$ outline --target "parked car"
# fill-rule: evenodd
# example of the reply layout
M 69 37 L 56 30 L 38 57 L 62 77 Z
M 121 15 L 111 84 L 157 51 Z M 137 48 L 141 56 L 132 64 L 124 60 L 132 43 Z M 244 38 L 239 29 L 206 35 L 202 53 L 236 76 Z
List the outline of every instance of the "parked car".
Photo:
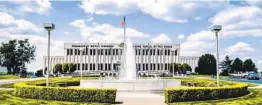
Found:
M 260 79 L 260 75 L 257 73 L 253 73 L 255 72 L 251 73 L 248 73 L 247 79 L 250 80 L 259 80 Z

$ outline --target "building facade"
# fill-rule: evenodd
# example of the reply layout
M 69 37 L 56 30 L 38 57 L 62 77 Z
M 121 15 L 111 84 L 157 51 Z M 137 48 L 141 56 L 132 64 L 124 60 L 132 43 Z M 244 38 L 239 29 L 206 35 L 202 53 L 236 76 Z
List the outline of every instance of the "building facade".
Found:
M 64 56 L 50 56 L 50 66 L 49 70 L 53 70 L 55 64 L 60 63 L 76 63 L 76 73 L 80 72 L 80 70 L 83 70 L 83 74 L 102 73 L 108 74 L 111 73 L 116 73 L 119 71 L 120 67 L 123 49 L 123 44 L 115 43 L 64 43 Z M 196 66 L 197 66 L 198 58 L 199 57 L 180 56 L 180 44 L 169 45 L 165 44 L 134 44 L 133 46 L 134 50 L 136 67 L 138 74 L 141 74 L 164 73 L 168 71 L 168 64 L 173 63 L 186 63 L 190 65 L 193 73 Z M 47 58 L 48 57 L 44 56 L 43 64 L 43 68 L 47 68 Z

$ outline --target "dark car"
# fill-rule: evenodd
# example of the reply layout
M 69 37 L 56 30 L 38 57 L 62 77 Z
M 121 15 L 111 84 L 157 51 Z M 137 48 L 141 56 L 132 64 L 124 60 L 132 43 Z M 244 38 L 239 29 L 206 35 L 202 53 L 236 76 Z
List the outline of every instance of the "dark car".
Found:
M 257 73 L 248 73 L 247 78 L 249 80 L 259 80 L 260 79 L 260 75 Z

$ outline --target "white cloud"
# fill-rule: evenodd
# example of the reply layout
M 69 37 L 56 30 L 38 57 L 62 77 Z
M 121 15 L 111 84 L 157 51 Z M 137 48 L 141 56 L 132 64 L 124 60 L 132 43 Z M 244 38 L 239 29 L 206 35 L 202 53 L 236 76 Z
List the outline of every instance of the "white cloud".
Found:
M 87 26 L 84 19 L 79 19 L 81 20 L 76 20 L 70 23 L 68 23 L 72 26 L 77 28 L 77 29 L 84 38 L 89 42 L 101 42 L 112 43 L 116 43 L 123 42 L 124 31 L 123 28 L 122 28 L 115 27 L 109 24 L 101 24 L 95 23 L 97 24 L 92 24 L 91 26 Z M 149 34 L 143 33 L 131 28 L 126 28 L 126 33 L 127 37 L 134 38 L 149 38 L 150 36 Z
M 240 55 L 247 52 L 253 52 L 256 50 L 249 45 L 249 44 L 243 42 L 239 42 L 234 45 L 232 45 L 225 49 L 226 52 L 230 55 L 239 55 L 240 53 Z
M 215 45 L 215 43 L 214 42 L 198 41 L 185 41 L 187 42 L 183 42 L 181 45 L 181 55 L 184 56 L 199 56 L 206 53 L 212 53 L 214 50 L 213 49 Z
M 42 31 L 42 28 L 41 28 L 29 21 L 22 19 L 16 19 L 11 15 L 7 13 L 3 12 L 0 12 L 0 26 L 2 26 L 0 30 L 9 32 L 10 33 L 14 33 L 29 32 L 27 31 L 33 32 L 37 32 Z
M 210 13 L 212 10 L 214 11 L 218 10 L 228 3 L 219 1 L 211 2 L 196 2 L 190 1 L 182 2 L 184 1 L 165 0 L 161 1 L 149 0 L 140 1 L 142 0 L 112 0 L 89 0 L 87 1 L 82 1 L 81 5 L 80 6 L 86 13 L 93 14 L 107 15 L 108 14 L 120 16 L 118 15 L 124 15 L 135 12 L 142 12 L 146 14 L 148 14 L 155 18 L 164 20 L 168 22 L 184 23 L 188 21 L 188 18 L 199 16 L 200 16 L 206 13 Z
M 49 10 L 53 7 L 51 7 L 51 2 L 48 0 L 38 0 L 34 1 L 15 1 L 14 3 L 18 5 L 17 10 L 20 11 L 27 13 L 37 13 L 41 15 L 46 14 L 48 14 Z
M 185 35 L 181 34 L 177 36 L 177 39 L 184 39 L 185 37 Z
M 260 65 L 262 65 L 262 60 L 259 60 L 258 63 Z
M 168 37 L 169 36 L 163 33 L 162 33 L 151 39 L 152 41 L 152 43 L 161 44 L 169 44 L 173 41 Z
M 187 37 L 187 41 L 210 41 L 215 40 L 215 36 L 214 33 L 213 33 L 210 31 L 203 30 L 203 31 L 198 32 L 190 35 Z
M 232 6 L 229 6 L 223 10 L 219 12 L 213 17 L 208 20 L 212 23 L 212 25 L 216 24 L 220 24 L 224 27 L 223 28 L 221 35 L 224 38 L 238 37 L 247 36 L 253 36 L 258 37 L 258 36 L 262 37 L 262 25 L 259 23 L 262 23 L 262 9 L 258 7 L 254 6 L 236 6 L 230 5 Z

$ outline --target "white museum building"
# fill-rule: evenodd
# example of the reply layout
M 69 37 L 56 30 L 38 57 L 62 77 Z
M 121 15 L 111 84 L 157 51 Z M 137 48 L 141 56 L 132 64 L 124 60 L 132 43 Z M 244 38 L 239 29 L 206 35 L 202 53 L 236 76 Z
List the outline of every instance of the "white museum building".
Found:
M 76 69 L 75 73 L 79 73 L 82 69 L 84 75 L 93 74 L 98 74 L 105 73 L 103 74 L 116 73 L 119 71 L 120 67 L 123 48 L 122 45 L 124 44 L 116 43 L 64 43 L 64 56 L 50 56 L 50 66 L 49 70 L 52 71 L 56 63 L 76 63 Z M 195 68 L 197 64 L 199 57 L 193 56 L 180 56 L 180 44 L 133 44 L 134 54 L 137 72 L 140 76 L 145 74 L 148 75 L 158 73 L 164 73 L 168 72 L 168 64 L 173 63 L 186 63 L 191 66 L 193 72 L 195 72 Z M 43 56 L 43 71 L 47 66 L 47 56 Z

